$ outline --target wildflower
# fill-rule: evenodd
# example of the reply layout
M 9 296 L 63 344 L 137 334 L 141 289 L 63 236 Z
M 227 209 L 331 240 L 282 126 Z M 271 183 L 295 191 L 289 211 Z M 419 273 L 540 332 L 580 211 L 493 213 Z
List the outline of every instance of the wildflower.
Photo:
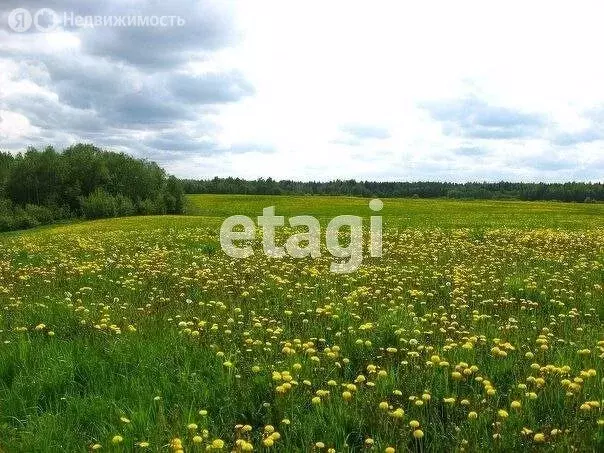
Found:
M 404 417 L 404 411 L 402 408 L 398 408 L 396 409 L 390 413 L 390 417 L 391 415 L 394 419 L 395 418 L 399 419 Z
M 123 442 L 123 437 L 120 435 L 116 435 L 111 439 L 112 444 L 117 445 Z
M 422 430 L 421 429 L 417 429 L 413 431 L 413 434 L 414 438 L 418 440 L 424 437 L 424 434 Z
M 211 444 L 213 449 L 217 449 L 219 450 L 223 448 L 224 446 L 224 441 L 220 439 L 214 439 Z
M 540 443 L 544 442 L 545 441 L 545 437 L 543 433 L 536 433 L 533 438 L 535 442 Z

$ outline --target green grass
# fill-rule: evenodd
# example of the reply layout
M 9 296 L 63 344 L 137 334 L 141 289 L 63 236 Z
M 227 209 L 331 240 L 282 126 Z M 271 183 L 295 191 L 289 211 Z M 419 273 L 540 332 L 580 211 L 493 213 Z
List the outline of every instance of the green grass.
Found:
M 325 251 L 319 260 L 271 259 L 264 256 L 257 241 L 253 257 L 233 261 L 220 251 L 217 232 L 223 218 L 236 214 L 259 216 L 263 207 L 275 205 L 277 215 L 317 215 L 324 224 L 337 214 L 371 215 L 367 200 L 341 197 L 258 197 L 206 195 L 189 197 L 188 216 L 136 217 L 59 225 L 0 236 L 0 452 L 85 452 L 98 442 L 104 451 L 172 451 L 173 439 L 180 439 L 185 451 L 201 451 L 220 438 L 229 452 L 239 438 L 254 444 L 254 451 L 319 451 L 317 441 L 337 451 L 364 451 L 368 437 L 374 441 L 374 452 L 392 446 L 398 451 L 603 451 L 602 408 L 580 409 L 586 402 L 603 401 L 604 305 L 604 205 L 430 200 L 384 200 L 384 257 L 366 258 L 357 273 L 342 275 L 328 273 L 331 257 Z M 271 424 L 281 435 L 271 448 L 262 446 L 264 425 Z M 474 365 L 479 369 L 458 381 L 452 373 Z M 417 441 L 408 422 L 417 420 L 425 436 Z M 357 387 L 348 402 L 341 395 L 351 383 Z M 449 366 L 426 365 L 436 355 Z M 401 420 L 388 414 L 399 407 L 406 413 Z M 287 377 L 287 370 L 295 383 L 282 394 Z M 424 393 L 431 398 L 421 406 L 414 404 Z M 497 344 L 508 356 L 500 357 L 491 349 Z M 520 411 L 509 408 L 514 399 L 522 402 Z M 544 433 L 544 443 L 535 442 L 534 433 Z M 563 386 L 563 379 L 576 380 L 575 387 Z M 510 413 L 505 420 L 497 415 L 499 408 Z M 477 411 L 478 420 L 468 420 L 468 412 Z M 457 398 L 453 406 L 443 402 L 448 396 Z M 111 441 L 117 434 L 124 440 L 116 446 Z M 392 407 L 385 411 L 378 406 L 384 400 Z M 201 446 L 192 442 L 195 435 L 202 436 Z M 235 427 L 250 424 L 251 433 Z M 487 394 L 489 380 L 496 394 Z
M 383 199 L 384 207 L 381 213 L 385 226 L 411 228 L 547 228 L 578 229 L 600 227 L 604 227 L 604 204 L 585 204 L 550 202 L 492 201 L 470 201 L 435 199 Z M 368 217 L 375 214 L 367 207 L 370 199 L 349 197 L 289 196 L 203 195 L 188 195 L 187 200 L 187 214 L 223 218 L 237 214 L 247 215 L 254 219 L 261 214 L 264 207 L 275 206 L 276 214 L 288 217 L 299 215 L 312 215 L 325 222 L 338 215 L 348 214 Z

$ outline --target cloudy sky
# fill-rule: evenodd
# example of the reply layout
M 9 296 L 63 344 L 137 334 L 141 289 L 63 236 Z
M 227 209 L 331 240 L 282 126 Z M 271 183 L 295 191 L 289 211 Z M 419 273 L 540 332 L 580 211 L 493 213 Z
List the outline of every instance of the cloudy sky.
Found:
M 88 3 L 77 0 L 3 0 L 0 5 L 0 148 L 17 152 L 29 145 L 62 147 L 80 140 L 155 160 L 176 176 L 201 178 L 217 176 L 266 177 L 317 180 L 348 178 L 379 180 L 423 180 L 604 181 L 604 61 L 601 48 L 604 41 L 603 8 L 596 2 L 496 2 L 322 1 L 114 0 Z M 76 16 L 179 16 L 187 22 L 180 26 L 107 26 L 81 27 L 63 20 L 72 13 Z M 52 31 L 40 32 L 33 23 L 27 32 L 14 32 L 15 8 L 26 8 L 33 16 L 41 8 L 51 8 L 58 15 L 39 14 L 37 24 Z

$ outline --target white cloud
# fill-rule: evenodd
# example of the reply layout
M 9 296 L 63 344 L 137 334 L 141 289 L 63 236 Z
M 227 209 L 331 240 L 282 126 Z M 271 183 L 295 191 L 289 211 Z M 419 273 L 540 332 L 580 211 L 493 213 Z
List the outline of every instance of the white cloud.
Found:
M 495 3 L 482 1 L 436 2 L 365 2 L 309 0 L 305 2 L 259 1 L 229 1 L 227 31 L 217 26 L 208 31 L 207 48 L 195 49 L 186 29 L 175 35 L 152 33 L 158 49 L 177 49 L 181 38 L 189 53 L 162 58 L 147 51 L 143 62 L 133 56 L 136 48 L 129 44 L 122 47 L 102 30 L 62 31 L 44 37 L 34 34 L 17 35 L 1 30 L 12 67 L 25 57 L 31 60 L 91 58 L 86 52 L 92 42 L 95 54 L 103 56 L 101 63 L 137 79 L 140 87 L 154 86 L 176 74 L 240 74 L 244 90 L 231 86 L 223 95 L 207 96 L 206 86 L 195 90 L 185 84 L 194 77 L 173 78 L 181 94 L 192 92 L 203 98 L 228 101 L 209 106 L 190 110 L 185 101 L 173 106 L 168 85 L 160 87 L 169 109 L 143 105 L 136 112 L 137 131 L 121 130 L 108 129 L 106 142 L 139 155 L 159 156 L 167 169 L 185 177 L 237 176 L 312 179 L 355 178 L 359 179 L 536 180 L 602 180 L 601 148 L 604 143 L 599 113 L 604 105 L 604 61 L 599 57 L 604 35 L 600 22 L 604 8 L 599 2 L 584 1 L 562 4 L 544 1 Z M 43 74 L 31 70 L 24 77 L 11 79 L 0 96 L 8 93 L 46 88 Z M 13 124 L 23 137 L 32 137 L 31 118 L 21 110 L 22 120 Z M 146 127 L 149 141 L 132 139 Z M 353 125 L 367 137 L 346 131 L 346 125 Z M 102 117 L 122 118 L 121 114 L 104 110 Z M 155 119 L 144 120 L 146 111 L 155 111 Z M 143 44 L 146 36 L 139 31 L 133 35 Z M 446 106 L 457 106 L 463 115 L 452 113 Z M 187 2 L 182 0 L 174 8 L 186 9 Z M 108 89 L 100 82 L 94 85 L 98 90 Z M 183 111 L 167 120 L 175 108 Z M 194 152 L 202 136 L 203 147 Z

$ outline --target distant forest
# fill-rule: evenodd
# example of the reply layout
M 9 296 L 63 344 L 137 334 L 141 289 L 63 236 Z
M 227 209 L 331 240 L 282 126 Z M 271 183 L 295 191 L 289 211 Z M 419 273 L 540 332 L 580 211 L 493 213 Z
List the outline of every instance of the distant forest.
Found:
M 366 197 L 485 199 L 552 200 L 568 202 L 604 202 L 604 184 L 575 182 L 563 183 L 522 183 L 500 182 L 496 183 L 400 182 L 377 182 L 346 180 L 338 180 L 327 182 L 300 182 L 288 180 L 277 181 L 270 178 L 250 181 L 238 178 L 215 178 L 207 180 L 181 180 L 169 175 L 154 162 L 134 158 L 126 154 L 106 151 L 89 144 L 77 144 L 60 151 L 50 147 L 40 150 L 31 147 L 19 154 L 0 152 L 0 231 L 22 229 L 70 218 L 95 218 L 149 214 L 179 214 L 185 211 L 184 194 L 317 195 L 336 195 Z
M 328 182 L 300 182 L 288 180 L 277 181 L 270 178 L 254 180 L 247 180 L 229 177 L 206 180 L 181 180 L 185 193 L 194 194 L 246 194 L 335 195 L 388 198 L 442 198 L 465 199 L 511 199 L 532 201 L 541 200 L 552 200 L 568 202 L 591 202 L 604 201 L 604 184 L 576 182 L 560 183 L 523 183 L 501 182 L 494 183 L 480 182 L 459 183 L 437 182 L 378 182 L 347 180 L 336 180 Z
M 41 151 L 31 147 L 24 152 L 16 155 L 0 152 L 0 231 L 23 229 L 64 219 L 75 218 L 97 218 L 146 214 L 182 213 L 184 209 L 184 194 L 179 179 L 168 175 L 155 163 L 134 158 L 123 153 L 108 152 L 88 144 L 77 144 L 59 152 L 50 146 Z

